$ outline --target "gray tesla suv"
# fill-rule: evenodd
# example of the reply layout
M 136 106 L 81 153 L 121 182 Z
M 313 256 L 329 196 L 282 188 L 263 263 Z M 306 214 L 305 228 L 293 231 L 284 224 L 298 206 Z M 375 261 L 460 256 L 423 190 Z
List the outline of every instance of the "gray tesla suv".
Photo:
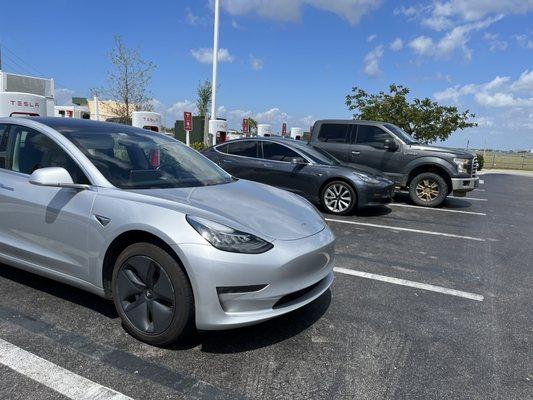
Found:
M 118 124 L 62 118 L 2 118 L 0 122 L 0 261 L 4 263 L 70 284 L 107 298 L 112 298 L 127 330 L 138 339 L 154 345 L 166 345 L 181 338 L 193 329 L 212 330 L 239 327 L 267 320 L 298 308 L 312 301 L 328 289 L 333 280 L 334 235 L 314 207 L 299 196 L 269 186 L 234 178 L 208 159 L 177 141 L 160 134 Z

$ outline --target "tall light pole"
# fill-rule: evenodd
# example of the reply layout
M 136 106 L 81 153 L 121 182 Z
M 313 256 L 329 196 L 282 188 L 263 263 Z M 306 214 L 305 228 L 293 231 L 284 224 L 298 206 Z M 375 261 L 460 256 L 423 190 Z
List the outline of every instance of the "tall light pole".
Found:
M 218 63 L 219 41 L 219 24 L 220 4 L 220 0 L 215 0 L 214 21 L 214 32 L 213 55 L 212 84 L 212 95 L 211 116 L 211 120 L 209 126 L 209 130 L 212 135 L 213 145 L 216 144 L 216 133 L 217 135 L 215 119 L 217 121 L 217 85 Z

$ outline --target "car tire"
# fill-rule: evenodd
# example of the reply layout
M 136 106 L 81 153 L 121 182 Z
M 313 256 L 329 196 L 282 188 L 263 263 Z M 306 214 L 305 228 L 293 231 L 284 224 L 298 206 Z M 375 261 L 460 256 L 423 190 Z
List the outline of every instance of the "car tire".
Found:
M 444 201 L 450 190 L 446 181 L 441 175 L 430 172 L 422 173 L 414 177 L 410 183 L 409 188 L 409 194 L 412 201 L 417 205 L 427 207 L 435 207 L 439 205 Z
M 181 266 L 170 254 L 161 248 L 150 243 L 137 243 L 129 246 L 120 254 L 115 263 L 112 280 L 112 287 L 115 306 L 125 329 L 134 337 L 146 343 L 156 346 L 165 346 L 184 339 L 194 331 L 194 300 L 191 286 L 188 279 Z
M 336 215 L 346 215 L 353 211 L 357 204 L 357 194 L 351 185 L 343 181 L 332 181 L 325 185 L 320 195 L 322 205 L 326 212 Z

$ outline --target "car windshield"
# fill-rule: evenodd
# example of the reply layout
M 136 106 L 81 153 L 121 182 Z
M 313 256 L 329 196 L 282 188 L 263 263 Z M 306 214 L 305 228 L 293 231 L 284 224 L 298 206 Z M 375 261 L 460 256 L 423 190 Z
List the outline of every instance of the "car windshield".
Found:
M 409 145 L 415 144 L 419 144 L 419 142 L 409 134 L 399 127 L 395 125 L 389 124 L 384 124 L 384 126 L 394 133 L 397 136 L 405 143 Z
M 144 131 L 140 129 L 126 128 L 123 132 L 87 131 L 70 131 L 61 133 L 74 143 L 89 159 L 111 184 L 122 189 L 173 188 L 206 186 L 231 182 L 234 178 L 208 159 L 176 140 L 165 136 Z
M 340 161 L 327 152 L 319 148 L 311 145 L 302 146 L 297 148 L 315 163 L 325 165 L 341 165 Z

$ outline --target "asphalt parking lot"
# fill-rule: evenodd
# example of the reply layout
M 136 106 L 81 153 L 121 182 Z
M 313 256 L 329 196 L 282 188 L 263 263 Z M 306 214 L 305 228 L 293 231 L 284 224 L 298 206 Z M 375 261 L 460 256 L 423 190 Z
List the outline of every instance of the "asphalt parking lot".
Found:
M 0 399 L 96 398 L 101 399 L 164 399 L 169 398 L 220 399 L 522 399 L 533 398 L 533 177 L 486 173 L 481 187 L 464 198 L 449 198 L 441 209 L 423 209 L 409 205 L 406 195 L 398 194 L 395 204 L 372 211 L 361 211 L 351 217 L 326 217 L 337 236 L 336 280 L 331 290 L 301 310 L 257 326 L 230 331 L 198 334 L 190 343 L 168 349 L 153 348 L 137 341 L 124 332 L 112 303 L 77 289 L 0 265 Z

